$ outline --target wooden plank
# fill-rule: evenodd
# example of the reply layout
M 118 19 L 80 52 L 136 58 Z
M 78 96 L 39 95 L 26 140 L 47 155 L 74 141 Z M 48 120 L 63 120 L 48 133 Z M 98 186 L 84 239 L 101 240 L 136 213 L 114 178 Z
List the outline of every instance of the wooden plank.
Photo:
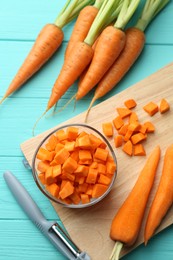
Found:
M 79 246 L 87 251 L 91 256 L 93 260 L 104 260 L 108 258 L 113 247 L 114 242 L 109 239 L 109 231 L 111 220 L 133 186 L 136 180 L 140 170 L 143 166 L 146 158 L 138 158 L 136 157 L 130 158 L 120 150 L 116 150 L 115 152 L 117 156 L 118 164 L 118 175 L 113 189 L 109 195 L 100 203 L 91 208 L 76 210 L 68 209 L 54 203 L 53 204 L 67 230 Z M 158 113 L 151 119 L 143 109 L 143 106 L 150 101 L 155 101 L 158 105 L 162 97 L 165 97 L 171 105 L 173 101 L 172 83 L 173 85 L 173 63 L 169 64 L 169 65 L 129 88 L 107 100 L 93 108 L 89 117 L 89 124 L 101 131 L 101 123 L 107 121 L 111 121 L 116 115 L 115 108 L 123 106 L 123 102 L 129 98 L 135 98 L 138 105 L 135 111 L 137 112 L 139 119 L 143 122 L 150 120 L 153 122 L 156 128 L 156 132 L 154 136 L 149 136 L 148 140 L 145 145 L 147 153 L 148 154 L 152 151 L 155 146 L 159 144 L 162 152 L 161 161 L 159 165 L 155 183 L 147 208 L 143 224 L 145 223 L 148 210 L 157 187 L 162 167 L 164 153 L 167 146 L 173 143 L 173 138 L 172 134 L 173 126 L 172 127 L 173 114 L 172 107 L 168 114 L 162 115 Z M 41 141 L 51 130 L 51 129 L 21 144 L 21 148 L 30 165 L 36 148 Z M 162 230 L 173 223 L 172 215 L 173 213 L 173 206 L 157 231 Z M 83 123 L 85 113 L 83 113 L 65 122 L 67 123 Z M 143 242 L 143 225 L 137 242 L 130 250 L 134 249 L 135 247 Z M 128 253 L 130 249 L 124 249 L 122 255 Z M 90 241 L 97 241 L 94 247 Z M 110 143 L 113 145 L 113 140 L 110 139 Z

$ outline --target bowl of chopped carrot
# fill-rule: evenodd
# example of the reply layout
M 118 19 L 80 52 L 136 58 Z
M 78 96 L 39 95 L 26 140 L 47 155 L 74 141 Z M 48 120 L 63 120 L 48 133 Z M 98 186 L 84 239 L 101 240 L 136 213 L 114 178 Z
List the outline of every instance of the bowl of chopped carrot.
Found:
M 99 131 L 88 125 L 82 124 L 73 124 L 60 127 L 52 132 L 44 138 L 36 150 L 32 166 L 33 172 L 33 176 L 39 189 L 51 200 L 67 207 L 74 208 L 82 208 L 91 206 L 102 200 L 112 189 L 116 177 L 117 169 L 117 163 L 115 154 L 111 146 L 107 140 Z

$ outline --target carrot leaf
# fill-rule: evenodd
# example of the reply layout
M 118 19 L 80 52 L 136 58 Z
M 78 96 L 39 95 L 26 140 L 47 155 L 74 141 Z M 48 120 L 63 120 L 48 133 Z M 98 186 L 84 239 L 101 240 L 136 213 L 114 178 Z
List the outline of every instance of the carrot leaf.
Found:
M 154 0 L 156 1 L 151 0 L 147 0 L 144 7 L 141 15 L 138 21 L 135 26 L 137 28 L 143 31 L 144 31 L 149 24 L 156 15 L 167 5 L 170 0 Z
M 117 20 L 114 25 L 115 27 L 120 29 L 124 29 L 127 24 L 136 10 L 139 4 L 140 0 L 124 0 L 121 10 L 118 16 Z

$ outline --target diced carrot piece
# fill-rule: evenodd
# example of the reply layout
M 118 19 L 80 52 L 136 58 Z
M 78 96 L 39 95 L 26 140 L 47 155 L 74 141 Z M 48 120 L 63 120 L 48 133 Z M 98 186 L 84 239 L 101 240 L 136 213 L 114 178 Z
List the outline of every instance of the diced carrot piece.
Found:
M 63 148 L 57 152 L 54 159 L 56 160 L 58 164 L 63 164 L 67 159 L 70 155 L 70 153 L 64 148 Z
M 59 187 L 56 183 L 52 183 L 52 184 L 46 186 L 46 188 L 51 194 L 53 196 L 58 198 L 59 196 L 59 192 L 60 188 Z
M 59 141 L 67 140 L 67 133 L 62 129 L 59 130 L 55 133 L 57 138 L 58 138 Z
M 67 181 L 64 185 L 62 189 L 60 190 L 59 195 L 61 199 L 64 199 L 70 196 L 74 191 L 74 187 L 71 183 L 70 181 Z
M 60 190 L 63 188 L 68 181 L 67 179 L 64 180 L 63 178 L 60 185 Z
M 75 182 L 81 184 L 83 184 L 85 181 L 85 177 L 81 176 L 76 176 L 75 178 Z
M 77 127 L 71 126 L 67 128 L 67 139 L 72 140 L 76 140 L 76 137 L 77 139 L 79 129 Z
M 38 174 L 38 177 L 40 181 L 43 185 L 46 184 L 45 175 L 45 174 L 46 173 L 42 172 Z
M 71 158 L 78 162 L 79 160 L 79 152 L 80 151 L 76 150 L 72 152 L 70 156 Z
M 81 194 L 81 198 L 82 204 L 86 204 L 90 202 L 90 199 L 88 195 L 86 194 Z
M 141 128 L 141 126 L 136 120 L 135 122 L 129 123 L 128 128 L 128 130 L 131 130 L 132 132 L 137 131 Z
M 100 175 L 100 176 L 98 180 L 98 183 L 105 184 L 105 185 L 109 185 L 111 181 L 111 179 L 105 175 L 101 174 Z
M 105 174 L 106 172 L 106 165 L 101 163 L 98 163 L 98 173 L 101 174 Z
M 146 154 L 145 150 L 142 144 L 139 143 L 139 144 L 134 145 L 134 155 L 137 156 L 145 156 Z
M 100 146 L 103 142 L 101 139 L 92 134 L 89 134 L 89 137 L 93 148 L 95 149 Z
M 97 148 L 94 154 L 94 157 L 97 159 L 99 159 L 103 161 L 106 161 L 108 156 L 108 150 L 103 149 L 101 148 Z
M 113 136 L 113 128 L 112 123 L 108 122 L 107 123 L 103 123 L 102 125 L 102 129 L 105 136 L 109 137 Z
M 131 137 L 133 133 L 133 131 L 129 129 L 128 129 L 125 136 L 124 137 L 124 141 L 127 142 Z
M 67 179 L 73 182 L 75 179 L 75 175 L 65 171 L 63 171 L 61 178 Z
M 138 117 L 136 113 L 134 112 L 133 111 L 130 115 L 129 120 L 129 124 L 133 123 L 134 122 L 138 122 Z
M 39 161 L 37 167 L 38 171 L 42 172 L 46 172 L 46 171 L 49 167 L 50 166 L 49 162 L 45 161 Z
M 72 173 L 76 170 L 77 166 L 78 166 L 76 161 L 70 157 L 68 157 L 63 164 L 62 168 L 63 170 L 69 172 L 67 173 Z
M 120 116 L 117 116 L 117 117 L 113 119 L 113 124 L 114 126 L 117 130 L 121 128 L 124 124 L 124 122 Z
M 98 174 L 98 170 L 97 169 L 89 168 L 89 171 L 86 179 L 86 183 L 93 184 L 95 184 L 97 179 Z
M 46 170 L 45 175 L 45 180 L 47 185 L 49 185 L 55 182 L 55 178 L 53 176 L 53 167 L 51 166 Z
M 81 199 L 79 195 L 75 190 L 74 193 L 70 195 L 69 199 L 70 198 L 71 199 L 73 203 L 77 205 L 78 204 L 79 204 Z
M 117 148 L 121 146 L 122 146 L 123 141 L 123 137 L 121 135 L 117 135 L 116 137 L 115 135 L 114 142 L 116 148 Z
M 58 178 L 56 177 L 60 176 L 62 171 L 61 170 L 61 165 L 55 165 L 57 166 L 53 166 L 53 168 L 52 172 L 53 178 Z
M 92 162 L 92 165 L 91 163 L 90 168 L 95 168 L 95 170 L 98 166 L 98 163 L 96 162 Z
M 131 141 L 130 140 L 126 142 L 123 147 L 123 151 L 130 156 L 132 156 L 133 152 L 133 146 Z
M 90 196 L 92 195 L 93 187 L 94 185 L 93 184 L 89 184 L 87 189 L 86 194 Z
M 119 115 L 122 119 L 130 115 L 132 112 L 130 109 L 126 108 L 117 108 L 117 111 Z
M 50 166 L 56 166 L 57 164 L 58 163 L 54 160 L 53 159 L 50 163 Z
M 89 136 L 90 135 L 85 135 L 79 138 L 78 139 L 78 147 L 82 148 L 83 149 L 91 149 L 92 147 L 91 142 Z
M 121 135 L 125 136 L 126 133 L 128 129 L 128 125 L 130 124 L 126 124 L 124 125 L 118 130 L 118 134 Z
M 79 150 L 79 160 L 84 161 L 88 160 L 92 160 L 92 156 L 90 151 L 88 150 Z
M 86 177 L 87 176 L 89 171 L 89 167 L 85 165 L 78 165 L 77 170 L 76 168 L 75 172 L 77 175 L 78 177 L 78 175 L 81 176 Z
M 89 134 L 84 131 L 83 131 L 78 134 L 78 138 L 84 136 L 84 135 L 88 135 Z
M 45 145 L 47 150 L 52 151 L 54 151 L 56 146 L 58 142 L 58 140 L 54 134 L 53 134 L 49 137 L 48 141 L 49 142 Z
M 137 105 L 135 100 L 133 99 L 129 99 L 124 102 L 125 106 L 129 109 L 131 109 L 135 107 L 137 106 L 135 105 Z
M 64 149 L 64 144 L 60 143 L 57 143 L 56 148 L 55 146 L 55 151 L 56 153 L 62 149 L 63 147 Z
M 92 159 L 87 159 L 89 160 L 80 160 L 79 159 L 78 164 L 85 165 L 90 165 L 92 163 Z
M 131 138 L 132 143 L 135 144 L 136 144 L 146 139 L 146 135 L 145 135 L 141 133 L 136 133 L 138 134 L 134 134 Z
M 158 105 L 153 102 L 150 102 L 144 106 L 143 109 L 151 116 L 152 116 L 158 112 L 159 110 Z
M 144 125 L 140 125 L 139 132 L 143 134 L 145 134 L 147 130 L 147 127 L 143 124 Z
M 74 151 L 75 147 L 75 141 L 67 141 L 65 144 L 64 148 L 68 150 L 70 152 Z
M 88 188 L 88 183 L 82 183 L 84 184 L 79 184 L 78 189 L 79 192 L 82 193 L 86 193 L 86 192 Z
M 169 109 L 170 111 L 170 106 L 166 99 L 162 99 L 160 103 L 160 105 L 159 110 L 161 114 L 162 114 L 168 111 Z
M 42 147 L 40 147 L 37 153 L 37 159 L 39 159 L 43 161 L 52 161 L 53 157 L 53 156 L 52 152 L 47 151 L 47 150 Z
M 98 184 L 98 183 L 94 185 L 92 193 L 92 198 L 98 198 L 104 194 L 108 188 L 108 186 L 103 184 Z
M 145 122 L 144 124 L 146 128 L 146 133 L 152 133 L 156 130 L 155 129 L 154 125 L 150 122 L 148 121 L 149 122 Z
M 116 166 L 115 162 L 109 162 L 109 160 L 106 164 L 106 174 L 108 174 L 113 175 L 115 172 L 117 167 Z

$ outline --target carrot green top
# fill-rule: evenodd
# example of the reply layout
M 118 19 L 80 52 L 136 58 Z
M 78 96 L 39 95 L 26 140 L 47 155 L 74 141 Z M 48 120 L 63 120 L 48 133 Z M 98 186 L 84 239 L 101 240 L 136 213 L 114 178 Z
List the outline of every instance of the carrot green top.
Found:
M 60 13 L 58 15 L 54 23 L 54 24 L 60 28 L 62 28 L 67 24 L 73 20 L 85 6 L 92 4 L 95 2 L 95 0 L 82 0 L 84 1 L 78 0 L 67 0 L 67 1 Z M 95 5 L 97 4 L 97 5 L 99 9 L 99 4 L 97 2 L 98 0 L 96 2 Z M 100 2 L 100 6 L 103 0 L 102 0 L 98 2 Z
M 156 1 L 151 0 L 147 0 L 144 7 L 141 15 L 138 21 L 134 27 L 135 27 L 141 30 L 142 31 L 144 31 L 149 24 L 156 15 L 167 5 L 170 0 L 154 0 Z

